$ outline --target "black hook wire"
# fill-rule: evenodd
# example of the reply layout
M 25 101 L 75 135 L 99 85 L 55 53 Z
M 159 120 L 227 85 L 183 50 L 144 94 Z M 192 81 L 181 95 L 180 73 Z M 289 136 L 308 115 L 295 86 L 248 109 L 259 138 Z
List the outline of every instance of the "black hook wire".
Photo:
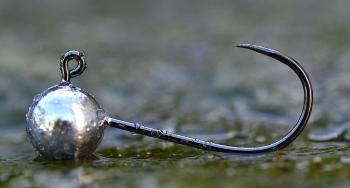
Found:
M 112 127 L 143 135 L 161 139 L 172 142 L 210 151 L 233 153 L 238 153 L 255 154 L 275 151 L 284 148 L 296 139 L 306 126 L 312 110 L 313 100 L 313 89 L 309 78 L 306 72 L 303 68 L 297 61 L 290 57 L 281 53 L 281 52 L 261 46 L 248 44 L 241 44 L 234 47 L 249 49 L 277 60 L 283 63 L 292 69 L 297 75 L 302 83 L 304 94 L 304 100 L 303 109 L 299 119 L 293 128 L 289 132 L 289 133 L 279 140 L 269 145 L 257 147 L 236 147 L 209 142 L 171 133 L 164 130 L 159 130 L 141 125 L 137 123 L 133 123 L 111 118 L 107 118 L 107 124 Z

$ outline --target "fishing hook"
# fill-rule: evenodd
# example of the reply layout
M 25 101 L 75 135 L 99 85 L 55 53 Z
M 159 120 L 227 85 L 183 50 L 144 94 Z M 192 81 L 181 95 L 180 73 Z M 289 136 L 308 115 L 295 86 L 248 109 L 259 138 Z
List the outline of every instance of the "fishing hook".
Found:
M 282 149 L 295 140 L 305 127 L 311 114 L 313 99 L 313 94 L 311 83 L 307 74 L 300 64 L 292 58 L 281 53 L 275 50 L 255 45 L 245 44 L 235 46 L 242 48 L 249 49 L 277 60 L 285 64 L 293 70 L 297 75 L 302 83 L 304 94 L 304 103 L 302 112 L 298 121 L 288 134 L 272 144 L 258 147 L 236 147 L 209 142 L 176 134 L 163 130 L 154 129 L 140 124 L 120 120 L 108 117 L 94 97 L 87 92 L 77 87 L 70 83 L 71 78 L 81 75 L 87 67 L 84 54 L 77 51 L 69 51 L 62 56 L 60 63 L 60 68 L 62 75 L 61 83 L 53 86 L 42 92 L 35 97 L 26 115 L 27 123 L 26 131 L 29 139 L 33 146 L 41 155 L 55 159 L 63 159 L 84 158 L 92 154 L 98 146 L 103 137 L 104 131 L 107 126 L 113 127 L 135 133 L 206 150 L 211 151 L 247 154 L 270 152 Z M 77 61 L 77 66 L 71 70 L 67 64 L 73 60 Z
M 287 146 L 297 138 L 306 126 L 312 111 L 313 99 L 313 91 L 311 82 L 306 72 L 298 62 L 292 58 L 276 50 L 256 45 L 248 44 L 240 44 L 233 47 L 237 47 L 251 50 L 272 58 L 286 65 L 295 72 L 300 80 L 303 87 L 304 96 L 304 100 L 302 112 L 297 122 L 291 130 L 283 137 L 279 140 L 271 144 L 257 147 L 237 147 L 214 143 L 201 140 L 168 132 L 169 131 L 155 129 L 136 123 L 129 122 L 107 117 L 107 124 L 112 127 L 143 135 L 168 141 L 209 151 L 224 152 L 229 153 L 252 154 L 264 153 L 279 150 Z

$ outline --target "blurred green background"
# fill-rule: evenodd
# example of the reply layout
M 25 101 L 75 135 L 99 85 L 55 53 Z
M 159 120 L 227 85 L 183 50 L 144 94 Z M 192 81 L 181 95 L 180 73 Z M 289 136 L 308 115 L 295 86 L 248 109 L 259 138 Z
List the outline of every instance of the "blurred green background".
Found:
M 346 132 L 350 115 L 350 21 L 349 12 L 350 2 L 343 0 L 330 1 L 320 0 L 282 2 L 277 0 L 217 1 L 204 0 L 192 1 L 179 0 L 135 1 L 81 1 L 77 0 L 43 1 L 0 0 L 0 126 L 2 130 L 0 138 L 0 186 L 9 187 L 176 187 L 329 187 L 347 187 L 350 182 L 350 152 L 348 146 L 350 134 Z M 313 113 L 307 130 L 289 147 L 282 151 L 260 156 L 240 156 L 202 151 L 148 138 L 109 128 L 95 156 L 84 162 L 55 162 L 38 158 L 25 136 L 25 114 L 34 96 L 52 85 L 59 83 L 60 75 L 58 64 L 60 56 L 68 50 L 80 50 L 85 52 L 88 64 L 88 68 L 83 75 L 72 80 L 74 84 L 92 93 L 110 116 L 130 121 L 137 121 L 158 128 L 221 143 L 240 146 L 254 146 L 270 143 L 284 135 L 297 121 L 303 102 L 302 88 L 296 76 L 285 65 L 249 51 L 231 47 L 240 43 L 250 43 L 262 45 L 279 50 L 293 57 L 303 65 L 309 74 L 314 86 L 315 97 Z M 328 142 L 316 142 L 306 137 L 315 132 L 317 138 Z

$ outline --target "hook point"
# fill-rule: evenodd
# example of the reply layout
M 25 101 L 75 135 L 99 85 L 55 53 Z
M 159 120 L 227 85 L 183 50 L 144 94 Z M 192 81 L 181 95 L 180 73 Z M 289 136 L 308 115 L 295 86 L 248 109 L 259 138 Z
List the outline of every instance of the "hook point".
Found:
M 232 47 L 245 48 L 250 46 L 254 46 L 251 44 L 235 44 L 237 45 L 232 45 Z

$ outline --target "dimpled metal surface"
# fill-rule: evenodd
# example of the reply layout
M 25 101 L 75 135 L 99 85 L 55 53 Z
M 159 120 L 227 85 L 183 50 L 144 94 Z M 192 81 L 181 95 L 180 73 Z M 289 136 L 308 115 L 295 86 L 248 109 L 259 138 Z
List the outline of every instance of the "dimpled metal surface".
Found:
M 96 149 L 103 137 L 103 133 L 106 126 L 105 123 L 105 114 L 95 99 L 91 95 L 77 87 L 64 82 L 59 85 L 53 86 L 35 97 L 33 102 L 27 114 L 27 124 L 26 131 L 31 143 L 40 154 L 46 157 L 56 159 L 74 159 L 85 158 L 91 155 Z

